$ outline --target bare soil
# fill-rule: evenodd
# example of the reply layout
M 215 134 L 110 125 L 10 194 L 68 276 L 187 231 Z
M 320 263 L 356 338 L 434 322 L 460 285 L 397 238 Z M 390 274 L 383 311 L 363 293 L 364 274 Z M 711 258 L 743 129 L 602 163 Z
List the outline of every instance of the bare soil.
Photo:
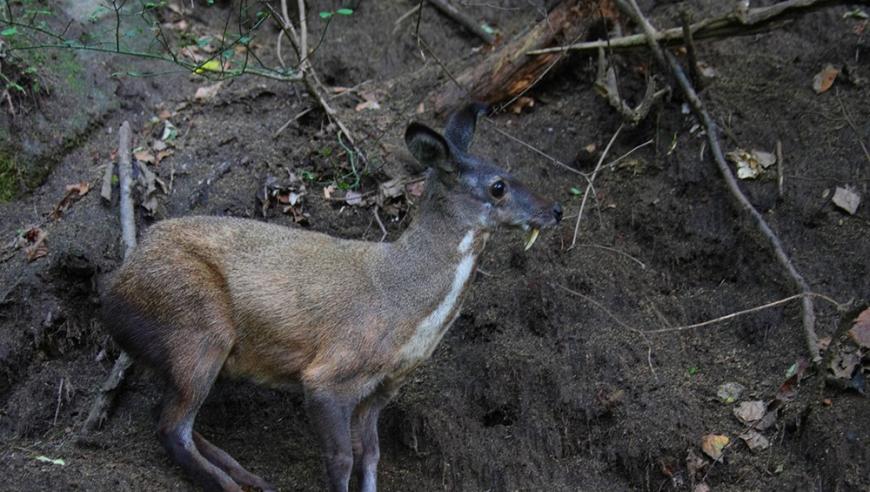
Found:
M 755 453 L 736 437 L 745 428 L 716 394 L 721 383 L 738 382 L 747 388 L 739 400 L 771 400 L 790 366 L 806 355 L 798 302 L 697 329 L 640 336 L 639 331 L 696 323 L 796 293 L 761 237 L 735 207 L 693 117 L 683 112 L 677 94 L 661 103 L 639 127 L 623 130 L 610 153 L 611 159 L 652 138 L 653 142 L 600 174 L 584 214 L 577 247 L 568 250 L 580 201 L 570 188 L 586 189 L 584 180 L 495 131 L 496 127 L 587 173 L 621 121 L 593 89 L 594 57 L 576 54 L 530 92 L 536 106 L 518 115 L 504 112 L 479 125 L 474 149 L 504 164 L 532 188 L 562 201 L 568 218 L 525 253 L 519 233 L 504 230 L 493 237 L 462 314 L 435 353 L 386 410 L 381 421 L 382 458 L 379 475 L 383 490 L 689 490 L 703 480 L 715 490 L 870 490 L 870 403 L 856 391 L 820 387 L 821 374 L 810 371 L 766 435 L 772 446 Z M 148 123 L 165 108 L 178 131 L 175 153 L 153 168 L 173 189 L 160 197 L 156 219 L 140 217 L 140 227 L 164 218 L 195 214 L 245 216 L 357 239 L 379 240 L 381 233 L 370 210 L 323 199 L 322 189 L 347 170 L 338 141 L 317 109 L 275 137 L 278 127 L 313 104 L 299 86 L 247 77 L 228 82 L 206 103 L 192 102 L 196 88 L 209 83 L 189 74 L 112 79 L 111 72 L 152 66 L 138 60 L 105 57 L 88 70 L 101 73 L 94 87 L 115 99 L 64 152 L 41 185 L 12 202 L 0 204 L 0 238 L 4 245 L 31 223 L 47 231 L 48 255 L 28 264 L 23 251 L 0 255 L 0 469 L 3 490 L 193 490 L 155 440 L 153 410 L 162 392 L 151 373 L 135 366 L 105 427 L 85 440 L 77 440 L 80 425 L 117 352 L 98 320 L 99 279 L 122 261 L 116 203 L 102 204 L 98 192 L 104 164 L 111 161 L 121 121 L 131 120 L 137 146 L 154 141 L 163 126 Z M 870 168 L 858 140 L 870 144 L 870 85 L 870 55 L 860 19 L 842 17 L 848 7 L 817 11 L 769 33 L 699 44 L 700 56 L 718 72 L 702 96 L 727 131 L 723 146 L 772 151 L 778 139 L 784 154 L 784 193 L 779 196 L 774 175 L 740 184 L 777 234 L 813 289 L 843 302 L 870 300 L 870 209 L 865 202 L 850 216 L 830 203 L 835 186 L 850 186 L 867 200 Z M 326 83 L 372 93 L 381 108 L 356 111 L 357 93 L 333 99 L 371 157 L 361 192 L 405 171 L 397 152 L 405 124 L 416 118 L 441 127 L 444 122 L 417 108 L 426 95 L 449 80 L 444 70 L 456 72 L 487 56 L 477 39 L 427 6 L 419 28 L 435 55 L 422 53 L 413 37 L 415 16 L 393 31 L 393 23 L 416 2 L 362 2 L 352 16 L 331 27 L 313 61 Z M 322 472 L 315 440 L 306 422 L 299 395 L 221 380 L 196 420 L 200 432 L 282 490 L 323 490 Z M 302 210 L 310 216 L 303 226 L 274 206 L 263 215 L 258 197 L 270 176 L 285 181 L 288 171 L 312 173 Z M 512 37 L 540 19 L 546 6 L 538 2 L 469 3 L 462 8 Z M 638 99 L 654 61 L 643 50 L 618 58 L 623 94 Z M 731 7 L 699 0 L 686 2 L 641 2 L 657 26 L 673 25 L 684 5 L 699 17 Z M 702 457 L 701 437 L 713 433 L 732 438 L 722 460 L 695 473 L 686 466 L 689 452 Z M 54 106 L 51 94 L 27 112 L 2 120 L 12 128 L 34 118 L 57 121 L 87 108 Z M 69 184 L 85 180 L 95 188 L 55 222 L 47 218 Z M 824 95 L 812 91 L 812 77 L 828 63 L 848 69 Z M 201 5 L 193 21 L 216 31 L 235 10 Z M 841 318 L 835 308 L 817 300 L 819 336 L 833 335 Z M 414 207 L 382 215 L 391 241 L 402 234 Z M 313 38 L 319 36 L 318 11 L 337 8 L 335 2 L 309 2 Z M 275 32 L 258 39 L 268 58 Z M 64 459 L 65 466 L 37 460 L 38 456 Z M 227 173 L 212 171 L 227 162 Z

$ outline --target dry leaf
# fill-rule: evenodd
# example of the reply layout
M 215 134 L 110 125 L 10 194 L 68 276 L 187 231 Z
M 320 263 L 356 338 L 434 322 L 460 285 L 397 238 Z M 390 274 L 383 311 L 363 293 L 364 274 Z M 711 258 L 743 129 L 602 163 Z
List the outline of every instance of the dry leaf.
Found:
M 742 402 L 734 408 L 733 413 L 743 424 L 749 425 L 763 418 L 766 411 L 766 404 L 762 401 L 745 401 L 747 402 Z
M 739 435 L 739 436 L 747 445 L 752 452 L 759 451 L 766 449 L 771 445 L 768 439 L 757 431 L 751 429 Z
M 363 102 L 356 105 L 354 110 L 358 112 L 368 109 L 376 110 L 381 108 L 380 104 L 376 101 L 368 100 Z
M 870 348 L 870 307 L 861 312 L 856 319 L 854 325 L 848 332 L 849 337 L 862 348 Z
M 198 102 L 203 102 L 213 98 L 219 91 L 222 85 L 222 82 L 218 82 L 212 85 L 199 87 L 196 91 L 194 96 L 194 100 Z
M 726 435 L 707 434 L 702 439 L 701 445 L 703 452 L 715 460 L 719 460 L 721 458 L 723 449 L 727 446 L 730 440 Z
M 330 185 L 323 188 L 323 194 L 325 199 L 328 200 L 332 199 L 333 195 L 335 192 L 335 187 L 334 185 Z
M 50 216 L 52 220 L 57 220 L 62 216 L 63 212 L 67 210 L 77 201 L 87 194 L 90 189 L 90 184 L 85 181 L 84 181 L 66 186 L 66 194 L 56 206 L 51 213 Z
M 700 472 L 708 465 L 707 461 L 701 456 L 697 455 L 693 449 L 689 449 L 687 454 L 686 461 L 686 466 L 690 477 L 696 477 L 700 476 Z
M 395 198 L 400 196 L 404 194 L 405 188 L 403 185 L 403 180 L 396 178 L 379 184 L 379 194 L 384 198 Z
M 836 378 L 848 380 L 851 379 L 854 372 L 861 362 L 861 356 L 856 352 L 841 352 L 833 357 L 830 364 L 830 368 Z
M 517 114 L 521 114 L 525 109 L 534 107 L 536 101 L 532 98 L 527 96 L 522 96 L 517 99 L 510 107 L 509 109 L 512 113 Z
M 709 486 L 705 483 L 702 482 L 695 485 L 693 489 L 693 492 L 710 492 L 711 490 Z
M 150 151 L 146 149 L 141 149 L 143 150 L 138 150 L 133 153 L 134 158 L 140 162 L 151 164 L 156 164 L 156 157 Z
M 829 90 L 834 82 L 840 71 L 828 63 L 819 73 L 814 76 L 813 83 L 813 88 L 816 93 L 819 94 L 823 93 Z
M 826 337 L 822 337 L 817 340 L 817 347 L 820 352 L 822 352 L 828 349 L 832 340 L 831 336 L 824 336 Z
M 418 181 L 413 183 L 409 183 L 406 187 L 407 192 L 411 195 L 417 197 L 421 197 L 425 190 L 425 181 Z
M 32 262 L 39 258 L 46 256 L 48 252 L 46 241 L 47 235 L 42 229 L 37 226 L 32 226 L 21 235 L 28 245 L 24 250 L 28 262 Z

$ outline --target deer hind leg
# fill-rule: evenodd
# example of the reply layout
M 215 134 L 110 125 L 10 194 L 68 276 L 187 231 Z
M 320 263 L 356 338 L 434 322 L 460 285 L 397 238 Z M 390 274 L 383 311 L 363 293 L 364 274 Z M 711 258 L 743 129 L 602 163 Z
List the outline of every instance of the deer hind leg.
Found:
M 168 374 L 166 390 L 158 428 L 158 438 L 172 459 L 193 479 L 207 491 L 242 492 L 241 487 L 227 472 L 204 456 L 198 447 L 194 438 L 193 425 L 197 413 L 217 377 L 230 349 L 230 343 L 221 343 L 214 338 L 205 336 L 195 337 L 182 345 L 186 353 L 174 353 L 170 358 L 174 363 Z
M 225 472 L 236 482 L 241 485 L 261 490 L 265 492 L 270 492 L 276 490 L 275 488 L 260 477 L 248 471 L 227 453 L 210 442 L 197 432 L 193 430 L 193 439 L 196 446 L 200 453 L 210 462 Z

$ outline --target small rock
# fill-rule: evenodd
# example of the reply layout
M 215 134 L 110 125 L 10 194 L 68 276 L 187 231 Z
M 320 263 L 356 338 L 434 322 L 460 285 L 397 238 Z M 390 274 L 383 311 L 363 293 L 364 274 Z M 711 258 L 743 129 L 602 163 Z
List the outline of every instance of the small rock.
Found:
M 832 200 L 835 205 L 851 215 L 855 214 L 862 198 L 853 190 L 847 187 L 837 187 Z

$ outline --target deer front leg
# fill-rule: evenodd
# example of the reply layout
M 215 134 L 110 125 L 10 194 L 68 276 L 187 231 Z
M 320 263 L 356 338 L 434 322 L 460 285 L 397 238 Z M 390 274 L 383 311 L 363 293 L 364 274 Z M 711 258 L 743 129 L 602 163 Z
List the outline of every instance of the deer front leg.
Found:
M 378 391 L 361 402 L 354 411 L 352 423 L 354 467 L 358 479 L 361 492 L 377 492 L 377 467 L 380 455 L 379 448 L 379 439 L 377 426 L 380 413 L 383 408 L 391 399 L 395 392 Z
M 342 398 L 327 391 L 309 390 L 306 394 L 306 409 L 311 423 L 319 439 L 326 467 L 327 475 L 331 492 L 347 492 L 350 477 L 353 465 L 353 458 L 350 423 L 353 409 L 353 404 Z

